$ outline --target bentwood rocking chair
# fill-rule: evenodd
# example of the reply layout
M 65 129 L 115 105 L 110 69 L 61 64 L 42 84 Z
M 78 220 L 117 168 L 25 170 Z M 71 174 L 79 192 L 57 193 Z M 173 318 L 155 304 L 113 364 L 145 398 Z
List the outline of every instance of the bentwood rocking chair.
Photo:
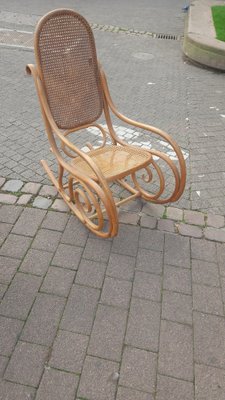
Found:
M 139 197 L 152 202 L 161 204 L 178 200 L 184 189 L 186 177 L 186 169 L 183 155 L 179 147 L 170 136 L 157 128 L 134 121 L 119 113 L 112 101 L 102 67 L 98 64 L 93 33 L 87 21 L 80 15 L 72 10 L 60 9 L 51 12 L 44 16 L 37 25 L 34 44 L 36 61 L 36 66 L 27 64 L 27 73 L 33 75 L 40 103 L 42 114 L 51 148 L 58 164 L 58 174 L 57 179 L 46 162 L 42 160 L 42 165 L 65 202 L 79 219 L 91 231 L 101 237 L 112 237 L 118 234 L 118 216 L 117 207 L 125 202 Z M 151 148 L 136 147 L 127 143 L 117 134 L 111 119 L 110 112 L 125 123 L 137 128 L 158 135 L 171 150 L 175 157 L 170 158 L 168 154 Z M 89 152 L 85 152 L 68 139 L 68 135 L 74 132 L 77 136 L 78 130 L 91 129 L 97 129 L 102 137 L 102 143 L 97 149 L 87 142 Z M 170 171 L 174 181 L 174 188 L 169 196 L 163 197 L 165 186 L 165 175 L 157 161 L 164 161 Z M 121 200 L 115 201 L 111 190 L 113 184 L 117 183 L 129 192 L 129 196 Z M 159 184 L 156 191 L 148 191 L 144 186 L 151 185 L 153 177 L 152 169 L 157 176 Z M 107 127 L 96 122 L 104 112 Z

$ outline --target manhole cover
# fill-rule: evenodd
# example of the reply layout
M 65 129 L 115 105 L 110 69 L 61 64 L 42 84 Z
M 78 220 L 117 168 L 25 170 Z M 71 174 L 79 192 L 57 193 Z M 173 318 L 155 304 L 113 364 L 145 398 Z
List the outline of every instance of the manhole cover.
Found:
M 150 53 L 139 52 L 137 53 L 132 53 L 132 55 L 133 57 L 144 61 L 147 60 L 145 61 L 149 60 L 154 59 L 154 55 Z

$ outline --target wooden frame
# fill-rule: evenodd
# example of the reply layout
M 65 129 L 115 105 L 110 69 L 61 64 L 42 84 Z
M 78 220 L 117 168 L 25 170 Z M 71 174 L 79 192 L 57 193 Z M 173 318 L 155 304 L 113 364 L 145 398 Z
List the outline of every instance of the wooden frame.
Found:
M 118 232 L 118 216 L 117 207 L 138 197 L 154 203 L 164 204 L 177 201 L 184 191 L 186 176 L 186 168 L 183 155 L 178 145 L 168 134 L 155 127 L 137 122 L 126 117 L 119 112 L 114 105 L 110 95 L 105 75 L 101 66 L 96 62 L 94 79 L 96 78 L 99 102 L 96 107 L 97 118 L 91 121 L 86 121 L 80 125 L 63 128 L 56 122 L 50 104 L 47 84 L 48 74 L 43 75 L 43 67 L 40 53 L 40 33 L 45 25 L 55 18 L 60 18 L 60 22 L 69 16 L 70 21 L 77 20 L 82 24 L 82 28 L 87 30 L 91 44 L 90 50 L 93 54 L 91 63 L 95 61 L 95 48 L 91 30 L 86 20 L 78 14 L 71 10 L 55 10 L 42 18 L 37 27 L 35 35 L 35 51 L 37 66 L 29 64 L 26 68 L 27 73 L 33 76 L 40 103 L 42 115 L 45 125 L 51 150 L 54 154 L 58 165 L 58 177 L 54 176 L 46 161 L 42 160 L 42 164 L 49 177 L 66 203 L 83 224 L 98 236 L 103 238 L 116 236 Z M 157 135 L 170 145 L 177 157 L 178 167 L 168 155 L 160 151 L 149 149 L 142 149 L 129 145 L 116 134 L 111 119 L 111 112 L 120 120 L 127 124 Z M 99 129 L 103 137 L 103 142 L 98 150 L 93 149 L 92 144 L 86 143 L 90 150 L 87 154 L 73 144 L 68 138 L 69 134 L 94 126 Z M 174 179 L 174 188 L 171 194 L 165 198 L 162 197 L 166 187 L 164 174 L 157 162 L 156 158 L 164 161 L 172 172 Z M 156 193 L 150 193 L 143 187 L 136 173 L 143 169 L 146 174 L 141 176 L 145 183 L 151 183 L 152 175 L 151 169 L 155 170 L 159 180 L 159 187 Z M 131 193 L 128 197 L 119 201 L 115 202 L 110 186 L 111 181 L 118 184 Z M 104 112 L 107 130 L 95 121 L 98 119 L 101 107 Z M 111 146 L 106 144 L 106 138 L 111 140 Z M 65 159 L 64 154 L 71 159 L 71 163 Z M 57 145 L 57 139 L 61 144 L 61 149 Z M 126 176 L 129 176 L 131 183 L 127 181 Z M 51 40 L 48 44 L 51 48 Z

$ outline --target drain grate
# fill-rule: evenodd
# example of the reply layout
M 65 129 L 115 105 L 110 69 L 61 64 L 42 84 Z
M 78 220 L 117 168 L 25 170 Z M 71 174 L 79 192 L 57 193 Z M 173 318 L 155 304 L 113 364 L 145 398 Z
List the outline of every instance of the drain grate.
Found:
M 33 48 L 33 32 L 22 31 L 18 30 L 13 30 L 0 28 L 0 45 L 9 46 L 19 48 L 26 48 L 32 50 Z M 114 26 L 108 25 L 102 25 L 92 23 L 94 24 L 90 24 L 93 30 L 97 30 L 129 35 L 136 36 L 144 36 L 150 37 L 154 39 L 171 40 L 181 40 L 184 36 L 170 34 L 160 33 L 154 33 L 146 31 L 141 31 Z

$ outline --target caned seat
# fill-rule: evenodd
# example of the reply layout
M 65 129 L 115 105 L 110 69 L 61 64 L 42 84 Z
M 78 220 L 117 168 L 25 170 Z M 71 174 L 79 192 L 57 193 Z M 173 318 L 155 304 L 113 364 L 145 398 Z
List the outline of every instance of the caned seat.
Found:
M 58 165 L 58 176 L 54 175 L 46 161 L 41 160 L 43 166 L 52 182 L 74 214 L 87 228 L 98 236 L 105 238 L 117 235 L 119 226 L 117 207 L 126 202 L 139 197 L 145 200 L 162 204 L 177 201 L 183 193 L 186 179 L 186 167 L 182 152 L 177 144 L 168 134 L 157 128 L 130 119 L 121 114 L 116 108 L 111 98 L 104 72 L 97 58 L 94 37 L 90 26 L 84 17 L 72 10 L 64 9 L 58 9 L 47 14 L 39 21 L 35 33 L 34 45 L 36 65 L 28 64 L 26 68 L 28 74 L 32 74 L 38 95 L 42 114 L 50 146 Z M 167 145 L 171 154 L 156 150 L 150 146 L 144 149 L 130 145 L 118 137 L 111 120 L 111 113 L 121 121 L 146 132 L 150 138 L 153 133 Z M 89 151 L 85 152 L 74 144 L 77 140 L 69 141 L 70 134 L 76 137 L 78 131 L 82 132 L 91 126 L 97 128 L 104 141 L 97 150 L 88 142 Z M 111 188 L 111 182 L 120 185 L 131 194 L 127 197 L 115 202 Z M 171 188 L 171 179 L 166 183 L 166 175 L 161 168 L 160 161 L 164 162 L 173 176 L 174 186 L 168 196 L 164 191 Z M 107 129 L 98 122 L 99 118 L 105 117 Z M 158 179 L 158 186 L 155 190 L 152 182 Z M 174 163 L 174 154 L 176 159 L 178 163 Z

